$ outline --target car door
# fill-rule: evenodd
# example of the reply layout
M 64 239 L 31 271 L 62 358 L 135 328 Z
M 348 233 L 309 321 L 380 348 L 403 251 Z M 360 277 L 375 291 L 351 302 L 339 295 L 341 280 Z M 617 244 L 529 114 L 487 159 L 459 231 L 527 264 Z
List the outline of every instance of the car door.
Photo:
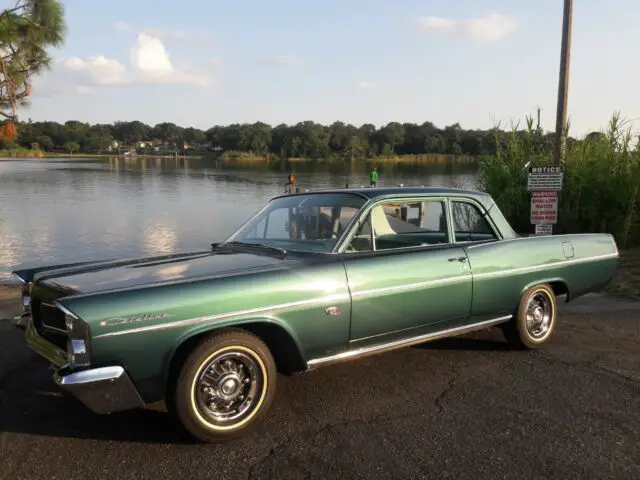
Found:
M 450 216 L 446 199 L 440 198 L 416 199 L 385 201 L 375 204 L 355 229 L 354 235 L 348 240 L 342 257 L 347 275 L 352 301 L 350 336 L 350 347 L 354 348 L 417 336 L 436 330 L 462 325 L 469 315 L 472 298 L 472 278 L 465 250 L 451 241 Z

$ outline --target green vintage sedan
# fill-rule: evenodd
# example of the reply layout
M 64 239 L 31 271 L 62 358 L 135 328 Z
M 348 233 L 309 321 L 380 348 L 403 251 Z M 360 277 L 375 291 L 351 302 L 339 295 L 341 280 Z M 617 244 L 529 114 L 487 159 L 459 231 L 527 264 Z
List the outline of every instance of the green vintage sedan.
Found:
M 229 238 L 204 251 L 148 258 L 83 263 L 18 270 L 14 272 L 23 282 L 23 313 L 14 322 L 26 331 L 27 344 L 55 366 L 54 382 L 98 414 L 132 409 L 166 407 L 194 437 L 207 442 L 223 441 L 248 433 L 264 419 L 275 397 L 277 372 L 289 374 L 497 325 L 515 348 L 539 348 L 549 341 L 557 322 L 556 297 L 566 294 L 566 302 L 605 286 L 615 274 L 619 253 L 611 234 L 584 234 L 525 237 L 516 235 L 489 194 L 456 189 L 399 187 L 346 189 L 276 196 Z

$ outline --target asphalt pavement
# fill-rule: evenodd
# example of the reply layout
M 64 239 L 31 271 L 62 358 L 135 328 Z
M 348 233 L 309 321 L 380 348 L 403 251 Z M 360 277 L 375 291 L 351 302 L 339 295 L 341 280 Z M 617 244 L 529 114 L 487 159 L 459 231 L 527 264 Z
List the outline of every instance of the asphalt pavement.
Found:
M 497 329 L 383 354 L 278 380 L 278 394 L 269 418 L 257 432 L 232 443 L 211 446 L 190 441 L 164 412 L 134 411 L 106 416 L 93 415 L 74 399 L 61 396 L 54 388 L 46 362 L 28 351 L 21 332 L 0 321 L 0 479 L 14 479 L 208 479 L 276 478 L 281 479 L 423 478 L 490 479 L 639 479 L 640 471 L 640 304 L 594 296 L 563 309 L 553 342 L 543 351 L 510 351 Z M 0 297 L 0 319 L 12 313 Z

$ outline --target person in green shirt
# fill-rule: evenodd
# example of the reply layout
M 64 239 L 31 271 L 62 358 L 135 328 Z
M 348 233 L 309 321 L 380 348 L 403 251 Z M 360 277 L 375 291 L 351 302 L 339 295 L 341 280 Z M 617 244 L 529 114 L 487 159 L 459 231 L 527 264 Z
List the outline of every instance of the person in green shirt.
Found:
M 377 185 L 377 181 L 378 177 L 377 167 L 374 167 L 370 173 L 370 186 L 374 187 Z

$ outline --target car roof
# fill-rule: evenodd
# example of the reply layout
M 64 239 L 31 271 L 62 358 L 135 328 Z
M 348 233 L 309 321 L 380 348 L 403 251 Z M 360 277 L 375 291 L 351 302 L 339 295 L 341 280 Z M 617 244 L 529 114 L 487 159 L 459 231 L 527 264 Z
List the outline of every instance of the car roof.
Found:
M 489 194 L 480 191 L 447 187 L 430 186 L 426 187 L 422 186 L 418 187 L 412 186 L 399 186 L 395 187 L 357 187 L 302 191 L 298 193 L 292 193 L 279 196 L 291 196 L 295 195 L 319 193 L 328 194 L 332 193 L 337 194 L 353 193 L 371 199 L 389 196 L 424 195 L 450 195 L 469 196 L 484 200 L 490 198 Z

